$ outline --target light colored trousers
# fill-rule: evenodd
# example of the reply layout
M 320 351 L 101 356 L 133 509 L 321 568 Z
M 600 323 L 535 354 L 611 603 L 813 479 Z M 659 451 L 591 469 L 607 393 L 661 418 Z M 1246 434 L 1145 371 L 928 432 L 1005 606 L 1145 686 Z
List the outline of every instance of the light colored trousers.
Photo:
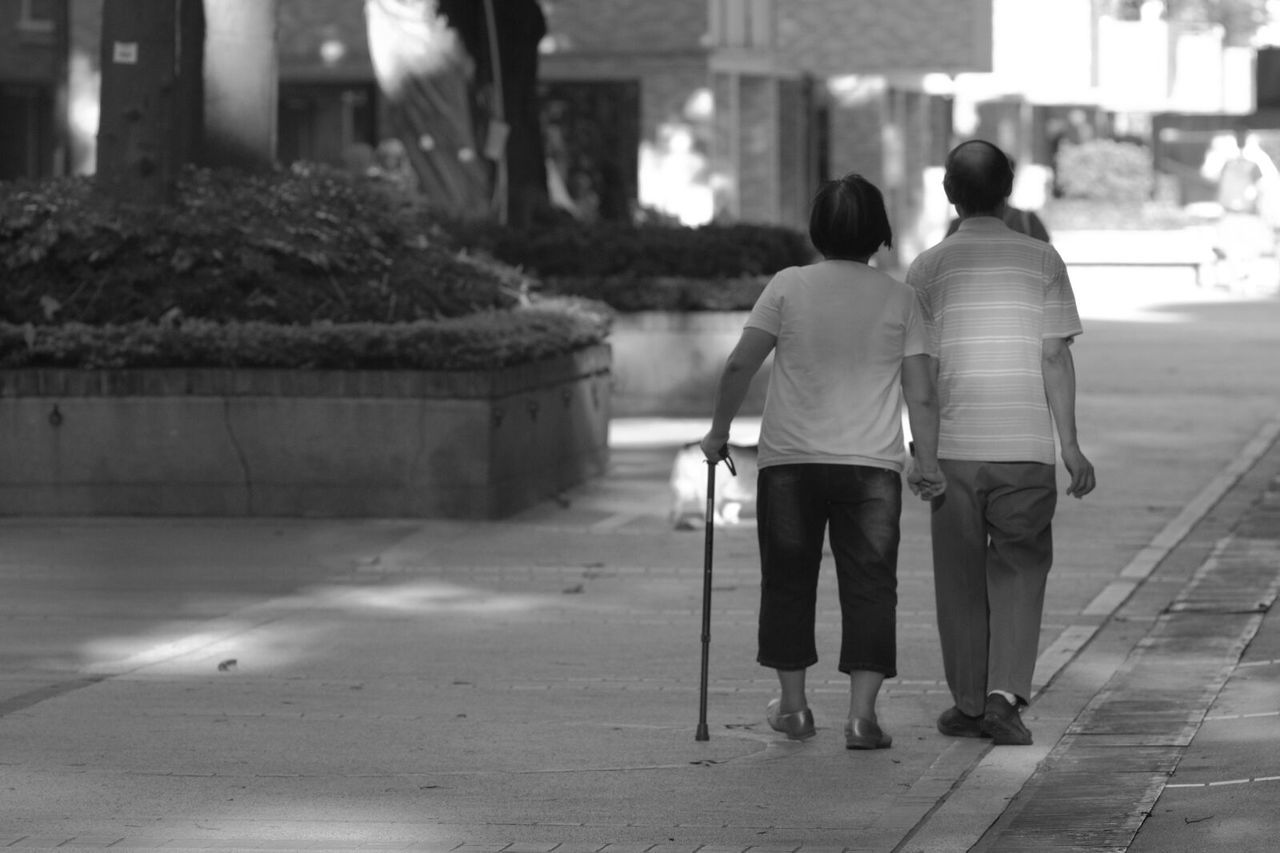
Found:
M 1051 524 L 1056 506 L 1055 466 L 1039 463 L 940 460 L 947 482 L 946 492 L 932 502 L 931 525 L 938 628 L 946 677 L 957 708 L 971 716 L 982 715 L 989 691 L 1002 690 L 1015 694 L 1022 704 L 1028 702 L 1038 649 L 1045 588 L 1053 556 Z

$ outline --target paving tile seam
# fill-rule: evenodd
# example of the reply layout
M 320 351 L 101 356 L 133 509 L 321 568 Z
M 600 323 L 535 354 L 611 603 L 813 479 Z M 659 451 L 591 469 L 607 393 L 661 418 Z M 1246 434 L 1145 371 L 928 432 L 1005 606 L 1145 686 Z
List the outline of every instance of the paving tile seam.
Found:
M 515 683 L 541 686 L 560 683 L 602 685 L 625 684 L 660 684 L 687 685 L 686 679 L 678 677 L 614 676 L 548 676 L 525 682 L 488 682 L 478 679 L 413 677 L 400 674 L 340 681 L 322 680 L 305 676 L 271 675 L 258 676 L 241 674 L 229 677 L 208 678 L 202 682 L 195 682 L 185 675 L 172 679 L 174 684 L 228 687 L 238 685 L 250 690 L 263 683 L 304 686 L 342 692 L 355 692 L 371 685 L 404 686 L 420 689 L 437 689 L 444 687 L 470 689 L 505 690 Z M 776 680 L 748 677 L 723 676 L 710 679 L 709 684 L 732 688 L 755 688 L 776 689 Z M 886 689 L 906 689 L 910 691 L 918 688 L 945 687 L 945 681 L 940 679 L 885 679 Z M 818 689 L 825 687 L 848 688 L 848 678 L 809 679 L 808 684 Z M 131 675 L 110 679 L 116 681 L 142 680 L 163 682 L 166 678 Z M 378 694 L 376 688 L 362 693 L 364 697 Z M 304 702 L 304 698 L 292 697 L 289 702 Z
M 983 839 L 997 845 L 1016 838 L 1033 838 L 1040 846 L 1080 842 L 1081 830 L 1041 819 L 1045 807 L 1075 818 L 1071 802 L 1083 815 L 1101 798 L 1123 809 L 1129 817 L 1111 829 L 1127 836 L 1126 847 L 1171 781 L 1195 735 L 1262 623 L 1262 613 L 1270 607 L 1280 586 L 1280 573 L 1270 560 L 1265 568 L 1272 579 L 1263 611 L 1218 610 L 1209 613 L 1175 606 L 1196 596 L 1204 584 L 1217 583 L 1225 593 L 1249 592 L 1253 579 L 1249 564 L 1223 557 L 1249 548 L 1232 534 L 1220 539 L 1150 632 L 1135 645 L 1104 688 L 1093 697 L 1006 813 L 1005 827 L 990 831 Z M 1169 670 L 1170 679 L 1187 672 L 1187 650 L 1175 646 L 1179 638 L 1198 637 L 1197 627 L 1212 617 L 1235 617 L 1238 623 L 1224 647 L 1202 651 L 1195 659 L 1212 670 L 1196 681 L 1205 687 L 1198 696 L 1182 696 L 1178 714 L 1174 714 L 1163 724 L 1177 729 L 1162 749 L 1151 750 L 1150 735 L 1162 726 L 1148 713 L 1136 717 L 1131 724 L 1107 727 L 1112 708 L 1131 706 L 1138 713 L 1148 691 L 1132 684 L 1132 675 L 1140 670 L 1149 681 L 1161 669 Z M 1055 767 L 1069 760 L 1073 747 L 1091 740 L 1089 733 L 1117 732 L 1122 738 L 1107 745 L 1118 756 L 1137 747 L 1149 750 L 1143 759 L 1100 774 L 1096 767 L 1083 788 L 1074 787 L 1069 775 L 1055 774 Z M 1246 523 L 1252 509 L 1246 509 L 1237 526 Z M 1249 780 L 1228 780 L 1227 784 L 1244 784 Z M 1125 738 L 1127 731 L 1142 736 Z M 1123 709 L 1119 719 L 1128 719 Z
M 372 850 L 379 849 L 452 851 L 456 853 L 555 853 L 572 850 L 600 853 L 619 853 L 623 851 L 710 853 L 773 853 L 821 850 L 825 853 L 856 850 L 860 848 L 759 845 L 754 844 L 733 846 L 696 843 L 692 846 L 679 846 L 658 842 L 639 844 L 604 842 L 583 844 L 571 842 L 529 843 L 520 841 L 480 842 L 460 842 L 449 846 L 418 841 L 384 842 L 336 842 L 331 839 L 295 839 L 273 843 L 257 839 L 208 839 L 169 837 L 160 838 L 127 836 L 105 838 L 73 836 L 65 838 L 57 837 L 48 838 L 24 837 L 0 844 L 6 849 L 27 850 L 45 850 L 70 847 L 81 849 L 165 849 L 262 851 L 267 850 Z M 717 826 L 697 826 L 683 828 L 706 829 L 721 829 Z M 558 824 L 565 827 L 593 828 L 579 824 Z
M 1210 512 L 1275 445 L 1280 434 L 1280 414 L 1275 414 L 1266 422 L 1223 469 L 1121 569 L 1117 577 L 1082 611 L 1082 615 L 1102 617 L 1095 623 L 1070 629 L 1037 658 L 1033 702 L 1067 669 L 1102 630 L 1113 622 L 1139 585 L 1151 579 L 1156 569 Z M 984 842 L 1037 775 L 1045 773 L 1038 762 L 1024 762 L 1019 768 L 1016 786 L 1009 776 L 988 782 L 987 766 L 1000 761 L 1001 750 L 993 749 L 979 758 L 970 774 L 918 824 L 910 830 L 912 837 L 920 839 L 920 853 L 936 853 L 972 847 Z M 972 805 L 983 800 L 995 803 L 988 822 L 968 821 L 975 828 L 962 840 L 955 832 L 935 827 L 935 820 L 940 821 L 950 814 L 949 800 L 959 792 L 963 794 L 959 799 Z M 1008 802 L 990 795 L 1010 791 Z M 1122 661 L 1111 664 L 1112 676 L 1121 669 Z M 981 780 L 974 787 L 968 783 L 973 779 Z M 1157 619 L 1151 630 L 1156 630 L 1161 622 Z M 1097 605 L 1106 602 L 1106 609 Z
M 255 851 L 328 850 L 405 850 L 433 853 L 809 853 L 865 853 L 870 848 L 826 845 L 725 845 L 721 843 L 698 843 L 679 845 L 668 842 L 649 842 L 637 844 L 624 842 L 542 842 L 532 843 L 519 841 L 479 842 L 462 842 L 451 845 L 417 841 L 385 842 L 336 842 L 330 839 L 295 839 L 272 844 L 259 839 L 222 839 L 218 840 L 172 837 L 159 838 L 126 836 L 104 839 L 72 836 L 64 839 L 22 838 L 9 842 L 0 841 L 0 847 L 16 850 L 51 850 L 60 848 L 129 850 L 133 849 Z
M 1209 715 L 1204 718 L 1205 723 L 1243 720 L 1263 718 L 1275 718 L 1280 717 L 1280 711 L 1268 711 L 1264 712 L 1259 712 L 1232 714 L 1226 715 Z
M 1280 775 L 1271 775 L 1269 776 L 1260 776 L 1237 779 L 1204 782 L 1186 783 L 1170 783 L 1165 786 L 1166 789 L 1207 789 L 1228 786 L 1263 783 L 1280 782 Z

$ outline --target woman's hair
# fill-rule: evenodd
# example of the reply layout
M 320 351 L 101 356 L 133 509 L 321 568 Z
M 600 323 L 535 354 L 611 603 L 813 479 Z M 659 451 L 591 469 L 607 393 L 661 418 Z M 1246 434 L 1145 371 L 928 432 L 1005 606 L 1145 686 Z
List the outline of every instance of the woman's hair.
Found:
M 809 226 L 809 236 L 815 248 L 827 259 L 863 260 L 875 254 L 881 246 L 892 248 L 892 231 L 882 195 L 877 187 L 859 174 L 851 173 L 839 179 L 826 182 L 818 191 L 813 202 Z
M 961 143 L 950 151 L 945 162 L 944 186 L 948 199 L 970 215 L 992 213 L 1011 195 L 1014 177 L 1013 161 L 999 148 L 990 142 L 975 139 Z

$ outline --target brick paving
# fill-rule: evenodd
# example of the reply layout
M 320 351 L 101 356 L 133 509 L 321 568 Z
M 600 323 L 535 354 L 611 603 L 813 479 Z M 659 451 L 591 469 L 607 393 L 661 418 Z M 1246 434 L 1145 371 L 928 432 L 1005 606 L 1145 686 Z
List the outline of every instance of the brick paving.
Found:
M 829 576 L 819 619 L 821 662 L 811 676 L 819 736 L 800 745 L 775 736 L 760 719 L 773 679 L 754 664 L 754 531 L 747 527 L 717 531 L 709 701 L 710 742 L 695 742 L 702 533 L 669 528 L 663 461 L 677 443 L 618 443 L 611 476 L 502 523 L 298 520 L 0 519 L 0 849 L 364 850 L 725 853 L 1065 849 L 1171 851 L 1250 847 L 1249 839 L 1269 838 L 1277 782 L 1275 661 L 1280 659 L 1280 632 L 1262 611 L 1216 620 L 1217 676 L 1159 694 L 1183 716 L 1176 755 L 1141 768 L 1147 783 L 1112 798 L 1129 822 L 1085 846 L 1086 806 L 1047 810 L 1069 768 L 1083 768 L 1101 784 L 1122 762 L 1093 764 L 1079 742 L 1104 737 L 1098 717 L 1152 698 L 1140 674 L 1177 643 L 1161 636 L 1192 603 L 1223 599 L 1222 571 L 1263 592 L 1276 572 L 1273 482 L 1280 471 L 1275 363 L 1280 307 L 1267 303 L 1197 309 L 1195 324 L 1093 323 L 1077 355 L 1086 443 L 1102 475 L 1098 494 L 1062 505 L 1035 701 L 1026 714 L 1037 744 L 1024 750 L 945 740 L 932 727 L 947 699 L 936 648 L 925 507 L 904 509 L 899 677 L 886 684 L 881 711 L 895 748 L 870 754 L 845 751 L 840 733 L 844 683 L 831 668 L 839 625 Z M 1053 819 L 1065 834 L 1045 848 Z M 1246 642 L 1241 619 L 1257 624 Z

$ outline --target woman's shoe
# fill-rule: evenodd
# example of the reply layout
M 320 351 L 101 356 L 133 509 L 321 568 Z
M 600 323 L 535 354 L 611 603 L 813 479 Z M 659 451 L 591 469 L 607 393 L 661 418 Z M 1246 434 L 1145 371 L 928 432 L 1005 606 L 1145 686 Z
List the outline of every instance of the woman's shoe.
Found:
M 799 711 L 784 714 L 780 712 L 780 699 L 774 699 L 768 703 L 766 710 L 766 718 L 770 726 L 775 730 L 783 733 L 789 738 L 795 740 L 803 740 L 815 735 L 816 731 L 812 711 L 807 707 Z
M 844 731 L 847 749 L 885 749 L 890 747 L 892 743 L 892 737 L 875 722 L 864 718 L 853 717 L 846 722 Z

